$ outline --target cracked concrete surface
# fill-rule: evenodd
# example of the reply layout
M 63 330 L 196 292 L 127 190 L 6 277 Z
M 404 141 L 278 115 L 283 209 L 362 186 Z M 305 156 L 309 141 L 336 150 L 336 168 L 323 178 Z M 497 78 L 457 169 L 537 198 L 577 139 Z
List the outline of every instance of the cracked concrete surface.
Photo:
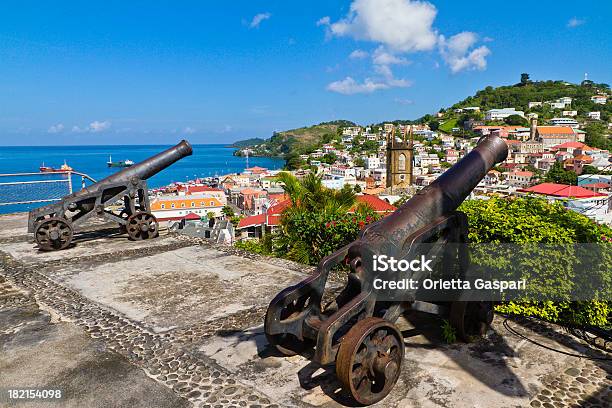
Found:
M 267 304 L 278 291 L 302 279 L 311 268 L 280 260 L 242 254 L 234 249 L 215 247 L 194 240 L 165 235 L 153 241 L 131 242 L 113 230 L 86 233 L 69 250 L 41 254 L 26 233 L 26 215 L 19 214 L 0 217 L 0 389 L 17 386 L 56 387 L 66 390 L 66 397 L 59 405 L 39 402 L 22 406 L 137 406 L 164 407 L 201 406 L 336 406 L 353 404 L 337 383 L 333 367 L 319 367 L 309 361 L 308 356 L 283 357 L 267 345 L 261 324 Z M 385 407 L 516 407 L 609 406 L 612 399 L 612 370 L 610 362 L 572 357 L 541 348 L 507 332 L 500 316 L 485 339 L 475 344 L 443 344 L 437 319 L 413 312 L 398 323 L 405 335 L 406 353 L 401 377 L 391 394 L 378 405 Z M 511 321 L 512 328 L 551 347 L 585 356 L 603 356 L 557 327 L 529 321 Z M 0 398 L 0 406 L 12 406 Z

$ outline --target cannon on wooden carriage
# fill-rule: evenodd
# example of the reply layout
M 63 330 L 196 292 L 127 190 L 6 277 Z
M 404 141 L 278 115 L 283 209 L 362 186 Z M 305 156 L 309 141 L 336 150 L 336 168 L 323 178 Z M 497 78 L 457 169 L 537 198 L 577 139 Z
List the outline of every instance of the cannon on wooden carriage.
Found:
M 158 237 L 158 223 L 151 211 L 146 180 L 181 159 L 192 154 L 192 146 L 184 140 L 178 144 L 133 166 L 126 168 L 76 192 L 62 198 L 59 202 L 48 205 L 29 211 L 28 232 L 33 233 L 40 250 L 50 251 L 64 249 L 69 246 L 73 238 L 75 228 L 92 218 L 97 217 L 118 223 L 122 231 L 126 232 L 130 240 L 143 240 Z
M 483 301 L 466 301 L 454 296 L 454 301 L 430 302 L 419 300 L 416 291 L 404 291 L 401 299 L 384 298 L 373 286 L 373 282 L 380 273 L 373 270 L 372 257 L 384 255 L 398 259 L 415 259 L 428 247 L 431 252 L 450 247 L 455 249 L 438 257 L 442 269 L 452 269 L 461 276 L 469 266 L 469 256 L 463 244 L 467 243 L 468 228 L 467 217 L 457 209 L 489 171 L 508 156 L 507 144 L 499 137 L 487 136 L 472 151 L 430 185 L 421 190 L 392 214 L 366 227 L 357 240 L 323 259 L 314 273 L 301 282 L 282 291 L 271 301 L 265 317 L 265 333 L 268 341 L 284 354 L 293 355 L 314 347 L 313 360 L 321 365 L 335 364 L 336 374 L 343 386 L 358 403 L 368 405 L 381 400 L 390 392 L 399 377 L 404 353 L 404 340 L 395 323 L 402 314 L 413 309 L 445 316 L 456 329 L 458 337 L 467 341 L 474 336 L 484 335 L 493 318 L 493 303 Z M 342 263 L 349 265 L 348 281 L 340 293 L 332 296 L 333 300 L 322 304 L 330 270 Z

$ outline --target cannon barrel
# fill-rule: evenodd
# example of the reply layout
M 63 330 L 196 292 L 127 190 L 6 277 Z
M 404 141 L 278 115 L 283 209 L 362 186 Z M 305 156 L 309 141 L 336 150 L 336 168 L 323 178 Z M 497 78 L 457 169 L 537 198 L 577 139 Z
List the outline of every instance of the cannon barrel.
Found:
M 145 180 L 151 177 L 172 164 L 181 159 L 192 154 L 193 150 L 191 144 L 184 139 L 180 143 L 143 161 L 109 176 L 73 194 L 76 197 L 95 192 L 101 187 L 110 184 L 123 182 L 127 183 L 134 177 L 138 179 Z
M 449 215 L 456 210 L 478 184 L 495 165 L 506 159 L 508 152 L 507 144 L 500 138 L 496 136 L 488 136 L 481 139 L 476 147 L 460 161 L 446 171 L 431 184 L 420 191 L 392 214 L 376 223 L 372 224 L 363 231 L 360 237 L 362 241 L 378 242 L 381 249 L 385 248 L 390 249 L 389 244 L 397 249 L 402 247 L 405 240 L 415 232 L 431 223 L 440 217 Z

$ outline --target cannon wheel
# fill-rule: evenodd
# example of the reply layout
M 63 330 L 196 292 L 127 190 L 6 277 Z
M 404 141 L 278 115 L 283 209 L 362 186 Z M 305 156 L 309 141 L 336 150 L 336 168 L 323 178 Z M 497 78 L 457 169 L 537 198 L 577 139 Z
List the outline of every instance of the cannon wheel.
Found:
M 128 217 L 127 222 L 127 231 L 128 235 L 131 240 L 145 240 L 159 236 L 159 229 L 158 222 L 155 216 L 147 212 L 137 212 Z
M 492 322 L 494 315 L 492 302 L 480 301 L 475 302 L 457 301 L 451 303 L 449 320 L 451 325 L 457 330 L 458 337 L 465 342 L 472 342 L 476 337 L 480 337 L 484 336 L 489 326 Z
M 277 349 L 281 353 L 286 356 L 294 356 L 306 350 L 312 345 L 311 341 L 307 339 L 303 341 L 290 334 L 269 334 L 265 323 L 264 326 L 264 330 L 267 341 Z M 296 316 L 300 313 L 307 307 L 308 297 L 304 297 L 287 305 L 281 312 L 280 320 L 284 320 Z M 266 317 L 264 321 L 267 322 L 270 309 L 270 306 L 266 312 Z
M 402 335 L 395 325 L 383 319 L 375 317 L 370 317 L 360 321 L 351 328 L 341 341 L 336 361 L 336 372 L 340 381 L 358 403 L 365 405 L 374 404 L 387 396 L 399 378 L 404 355 L 404 344 Z
M 40 250 L 47 251 L 61 250 L 67 248 L 71 243 L 73 236 L 73 229 L 69 221 L 65 219 L 57 217 L 51 217 L 40 222 L 36 228 L 34 234 L 37 243 Z

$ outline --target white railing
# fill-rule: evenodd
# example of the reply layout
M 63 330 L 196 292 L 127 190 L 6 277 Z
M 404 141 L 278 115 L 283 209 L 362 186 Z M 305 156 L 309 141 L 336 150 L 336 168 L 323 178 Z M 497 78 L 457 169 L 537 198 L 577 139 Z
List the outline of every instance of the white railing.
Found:
M 56 172 L 21 173 L 5 174 L 0 174 L 0 206 L 31 204 L 58 201 L 63 197 L 73 192 L 73 182 L 72 177 L 76 176 L 81 178 L 81 187 L 85 187 L 86 180 L 95 183 L 95 180 L 83 173 L 72 171 L 60 171 Z

